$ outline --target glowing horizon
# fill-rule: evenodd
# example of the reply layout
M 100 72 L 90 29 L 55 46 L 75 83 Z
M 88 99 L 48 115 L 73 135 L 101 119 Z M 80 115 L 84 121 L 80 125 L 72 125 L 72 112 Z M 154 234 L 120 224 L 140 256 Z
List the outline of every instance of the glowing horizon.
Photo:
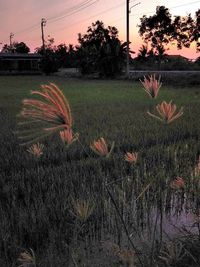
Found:
M 119 38 L 122 42 L 126 40 L 126 0 L 74 0 L 73 3 L 71 1 L 57 0 L 56 3 L 52 0 L 45 0 L 41 1 L 35 0 L 29 0 L 24 3 L 17 0 L 7 0 L 5 3 L 1 4 L 0 15 L 1 13 L 1 31 L 2 29 L 0 43 L 4 43 L 0 47 L 9 42 L 9 36 L 12 31 L 14 35 L 13 41 L 24 42 L 29 46 L 32 52 L 33 52 L 35 48 L 41 46 L 41 33 L 40 24 L 41 18 L 46 18 L 47 22 L 44 31 L 46 40 L 49 36 L 55 39 L 55 46 L 61 43 L 77 45 L 78 33 L 86 33 L 88 27 L 97 20 L 100 20 L 104 22 L 105 26 L 115 26 L 119 32 Z M 156 6 L 163 5 L 168 8 L 172 16 L 177 15 L 186 15 L 191 12 L 192 16 L 199 9 L 200 1 L 190 0 L 159 0 L 155 1 L 141 0 L 141 4 L 136 6 L 131 9 L 130 18 L 130 33 L 131 49 L 137 53 L 143 42 L 141 38 L 139 37 L 137 24 L 140 24 L 140 18 L 144 15 L 148 15 L 147 16 L 155 14 Z M 200 56 L 197 52 L 193 44 L 190 49 L 186 49 L 178 50 L 174 47 L 170 46 L 169 54 L 180 54 L 186 57 L 193 59 Z M 130 7 L 138 2 L 136 1 L 130 0 Z M 84 2 L 87 3 L 85 7 L 80 5 Z

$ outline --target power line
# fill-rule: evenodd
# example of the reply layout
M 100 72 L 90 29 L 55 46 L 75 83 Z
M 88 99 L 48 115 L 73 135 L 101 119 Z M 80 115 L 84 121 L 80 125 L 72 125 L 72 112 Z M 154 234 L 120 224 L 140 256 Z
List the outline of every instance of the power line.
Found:
M 28 31 L 32 31 L 38 28 L 39 27 L 39 23 L 38 23 L 19 31 L 15 32 L 15 35 L 18 34 Z M 75 8 L 81 7 L 85 4 L 89 3 L 90 2 L 95 0 L 85 0 L 85 1 L 66 10 L 66 12 L 71 12 L 73 11 L 78 12 L 79 10 L 76 11 Z M 109 11 L 119 7 L 120 6 L 124 5 L 124 3 L 117 6 L 96 14 L 96 15 L 89 17 L 89 18 L 76 23 L 75 24 L 81 23 L 81 22 L 89 20 L 91 18 L 93 18 L 104 13 L 111 12 Z M 67 16 L 75 14 L 65 14 L 65 16 L 63 11 L 60 15 L 54 16 L 46 19 L 49 21 L 50 24 L 50 20 L 56 19 L 55 21 L 59 20 Z M 194 4 L 199 3 L 200 1 L 195 1 L 191 3 L 182 4 L 177 6 L 170 7 L 169 9 L 173 9 L 177 8 Z M 139 14 L 134 14 L 130 15 L 131 17 L 134 16 L 144 15 L 144 13 L 137 13 Z M 156 11 L 146 12 L 145 14 L 152 14 Z M 118 19 L 119 20 L 120 20 L 125 17 L 124 16 Z M 99 1 L 100 0 L 96 0 L 95 2 Z M 75 25 L 73 24 L 74 25 L 69 25 L 71 26 Z M 117 21 L 116 19 L 115 21 Z
M 120 4 L 114 7 L 111 7 L 111 8 L 98 13 L 85 19 L 74 23 L 69 25 L 66 27 L 60 28 L 60 29 L 56 31 L 59 32 L 63 30 L 67 29 L 76 25 L 82 22 L 88 21 L 89 19 L 94 18 L 102 14 L 108 13 L 109 12 L 125 4 L 123 3 L 121 4 Z M 171 9 L 172 9 L 180 7 L 189 5 L 194 4 L 200 2 L 200 1 L 195 1 L 195 2 L 183 4 L 181 5 L 170 7 L 168 8 Z M 142 15 L 144 15 L 144 13 L 139 13 L 140 14 L 134 14 L 130 15 L 130 17 Z M 118 21 L 124 19 L 124 16 L 119 18 L 118 19 L 113 21 L 113 22 Z M 149 12 L 145 13 L 146 14 L 152 14 L 156 12 L 154 11 Z
M 75 5 L 70 8 L 69 8 L 60 14 L 46 19 L 49 21 L 47 22 L 51 23 L 58 20 L 63 19 L 63 18 L 74 14 L 94 4 L 100 0 L 86 0 L 81 3 L 77 5 Z M 35 24 L 22 30 L 15 32 L 15 34 L 20 34 L 28 31 L 28 32 L 32 31 L 37 30 L 40 24 L 38 23 L 36 24 Z
M 70 12 L 69 11 L 72 13 L 67 14 L 67 12 L 66 12 L 65 16 L 63 11 L 60 15 L 58 15 L 53 17 L 47 18 L 48 22 L 51 23 L 55 21 L 59 20 L 72 15 L 82 10 L 81 8 L 85 9 L 86 8 L 89 6 L 82 6 L 90 3 L 90 5 L 94 4 L 96 2 L 100 0 L 97 0 L 93 3 L 90 2 L 95 0 L 85 0 L 85 1 L 66 10 L 66 11 Z M 94 18 L 102 14 L 108 13 L 109 12 L 114 10 L 112 9 L 116 9 L 125 4 L 123 3 L 113 7 L 112 7 L 96 14 L 85 19 L 74 23 L 63 28 L 58 30 L 57 32 L 59 32 L 63 30 L 78 24 L 82 22 L 87 21 L 90 19 Z M 31 32 L 39 28 L 39 23 L 36 24 L 14 33 L 16 34 L 14 35 L 18 34 L 26 32 L 26 31 Z M 173 9 L 185 6 L 191 5 L 197 3 L 199 3 L 200 1 L 195 1 L 191 3 L 182 4 L 177 6 L 169 7 L 169 9 Z M 144 13 L 146 12 L 135 14 L 130 15 L 130 17 L 134 16 L 138 16 L 146 14 L 151 14 L 155 13 L 155 11 L 151 11 L 151 12 Z M 116 21 L 120 20 L 124 18 L 124 16 L 117 19 Z M 79 9 L 76 10 L 76 7 L 77 9 L 79 5 Z
M 85 1 L 79 4 L 72 6 L 72 7 L 65 10 L 61 13 L 58 15 L 51 17 L 48 18 L 49 21 L 52 20 L 56 19 L 69 14 L 72 12 L 76 11 L 81 8 L 94 1 L 94 0 L 86 0 Z M 95 3 L 96 2 L 100 0 L 95 0 Z
M 76 22 L 74 23 L 59 29 L 60 30 L 56 30 L 56 32 L 61 32 L 59 31 L 65 30 L 74 26 L 81 23 L 89 20 L 93 18 L 95 18 L 100 15 L 108 13 L 122 6 L 123 4 L 124 6 L 124 2 L 118 5 L 102 11 L 102 12 L 97 13 L 94 15 L 84 19 Z M 36 40 L 36 38 L 33 39 Z
M 190 5 L 195 4 L 200 2 L 200 1 L 193 1 L 195 2 L 187 3 L 180 5 L 172 7 L 171 8 L 171 9 L 174 8 L 172 9 L 176 8 Z
M 87 18 L 83 20 L 81 20 L 72 24 L 71 24 L 66 27 L 64 27 L 56 31 L 57 32 L 59 32 L 65 29 L 67 29 L 83 22 L 87 21 L 100 15 L 108 13 L 122 6 L 123 5 L 125 4 L 123 3 L 122 3 L 118 5 L 105 10 Z M 35 30 L 39 27 L 39 24 L 37 24 L 35 25 L 30 27 L 16 33 L 17 34 L 27 31 L 31 32 Z M 49 18 L 48 21 L 50 24 L 51 22 L 51 21 L 49 22 Z
M 96 14 L 85 19 L 81 20 L 69 25 L 66 27 L 61 28 L 58 30 L 56 31 L 59 32 L 63 30 L 67 29 L 81 23 L 89 20 L 93 18 L 95 18 L 100 15 L 108 13 L 111 11 L 113 11 L 113 10 L 118 8 L 123 5 L 125 4 L 123 3 L 120 4 L 114 7 L 112 7 Z
M 34 30 L 38 28 L 39 24 L 38 22 L 37 24 L 35 24 L 32 26 L 26 28 L 20 31 L 16 32 L 15 33 L 15 34 L 19 34 L 24 32 L 29 31 L 29 32 Z
M 181 7 L 190 5 L 195 4 L 200 2 L 200 1 L 194 1 L 196 2 L 187 3 L 176 6 L 170 7 L 167 9 L 175 9 Z M 156 12 L 154 11 L 150 11 L 152 12 L 146 12 L 146 13 L 144 11 L 143 13 L 136 14 L 130 15 L 133 16 L 137 16 L 144 15 L 144 14 L 145 13 L 146 16 L 148 14 L 152 14 Z
M 99 1 L 100 0 L 96 0 L 91 3 L 87 3 L 89 4 L 82 6 L 84 7 L 79 8 L 73 12 L 66 14 L 60 17 L 58 17 L 52 20 L 47 19 L 49 22 L 50 23 L 57 21 L 70 16 L 75 14 L 85 9 Z

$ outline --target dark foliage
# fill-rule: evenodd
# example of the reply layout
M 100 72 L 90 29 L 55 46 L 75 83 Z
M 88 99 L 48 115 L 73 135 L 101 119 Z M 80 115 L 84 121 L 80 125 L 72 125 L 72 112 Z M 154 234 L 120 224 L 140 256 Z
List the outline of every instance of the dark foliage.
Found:
M 150 17 L 144 16 L 140 19 L 140 25 L 138 25 L 139 29 L 139 33 L 142 37 L 145 43 L 150 43 L 151 46 L 155 54 L 159 55 L 163 55 L 165 51 L 166 46 L 170 43 L 176 43 L 177 48 L 180 49 L 184 47 L 190 48 L 191 43 L 195 42 L 197 51 L 199 51 L 200 43 L 200 10 L 197 11 L 193 19 L 190 14 L 184 17 L 180 16 L 176 16 L 173 18 L 169 11 L 169 9 L 164 6 L 157 6 L 156 10 L 156 14 Z
M 54 50 L 55 56 L 59 64 L 59 68 L 61 67 L 68 68 L 72 68 L 76 67 L 77 64 L 76 59 L 76 51 L 73 45 L 71 44 L 68 45 L 70 46 L 66 46 L 66 44 L 61 44 L 54 48 Z
M 11 45 L 5 44 L 3 47 L 1 52 L 6 53 L 28 53 L 30 52 L 30 48 L 23 42 L 15 42 Z
M 44 49 L 43 46 L 36 48 L 35 51 L 43 56 L 41 63 L 41 68 L 44 73 L 47 74 L 47 75 L 58 71 L 59 64 L 57 59 L 55 55 L 55 51 L 54 40 L 53 38 L 49 38 L 47 42 L 45 44 Z
M 87 74 L 97 72 L 101 76 L 109 77 L 113 77 L 121 72 L 125 61 L 126 55 L 126 43 L 121 43 L 118 37 L 118 30 L 114 27 L 108 26 L 106 29 L 102 21 L 97 21 L 94 23 L 92 23 L 92 26 L 88 27 L 87 33 L 83 35 L 79 34 L 78 40 L 80 45 L 77 48 L 77 52 L 79 65 L 83 74 Z

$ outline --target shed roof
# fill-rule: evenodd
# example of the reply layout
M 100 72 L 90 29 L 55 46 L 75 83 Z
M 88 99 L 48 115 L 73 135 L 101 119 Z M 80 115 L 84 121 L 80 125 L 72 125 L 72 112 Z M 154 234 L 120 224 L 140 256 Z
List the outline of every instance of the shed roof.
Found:
M 42 55 L 35 53 L 24 54 L 22 53 L 0 53 L 0 59 L 13 60 L 17 59 L 18 60 L 35 60 L 33 59 L 37 60 L 42 58 Z

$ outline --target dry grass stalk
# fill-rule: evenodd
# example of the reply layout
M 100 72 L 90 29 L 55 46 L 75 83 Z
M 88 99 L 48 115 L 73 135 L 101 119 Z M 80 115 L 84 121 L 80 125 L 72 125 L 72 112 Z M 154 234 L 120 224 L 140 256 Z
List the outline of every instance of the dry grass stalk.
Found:
M 41 91 L 32 91 L 31 94 L 36 95 L 42 98 L 42 100 L 34 99 L 23 99 L 23 108 L 19 115 L 19 117 L 26 120 L 18 125 L 31 125 L 31 130 L 25 130 L 24 134 L 23 139 L 29 139 L 30 142 L 33 142 L 33 140 L 38 139 L 59 130 L 66 129 L 71 129 L 73 120 L 72 119 L 71 110 L 68 102 L 61 90 L 54 84 L 50 83 L 49 85 L 41 85 Z
M 18 260 L 21 264 L 17 267 L 25 267 L 32 266 L 36 266 L 36 259 L 34 251 L 31 249 L 30 248 L 31 253 L 27 251 L 22 252 L 19 257 Z
M 138 196 L 136 199 L 136 201 L 142 197 L 149 188 L 151 185 L 151 183 L 150 183 L 146 186 L 145 187 L 142 191 Z
M 159 116 L 153 114 L 148 111 L 147 114 L 159 120 L 164 122 L 164 123 L 168 124 L 172 122 L 177 119 L 183 115 L 183 108 L 182 108 L 176 113 L 177 108 L 175 104 L 172 104 L 172 101 L 171 101 L 168 103 L 164 101 L 162 103 L 157 105 L 156 107 L 157 113 L 158 111 Z
M 91 149 L 98 155 L 103 157 L 107 157 L 108 158 L 113 150 L 114 148 L 114 141 L 112 144 L 110 151 L 108 150 L 108 146 L 104 138 L 102 137 L 100 138 L 96 141 L 93 142 L 90 146 Z
M 77 219 L 81 221 L 82 222 L 86 222 L 88 219 L 92 214 L 94 210 L 95 205 L 93 201 L 90 199 L 86 200 L 81 199 L 74 201 L 73 202 L 73 213 Z
M 158 94 L 160 87 L 161 89 L 162 83 L 159 81 L 161 80 L 161 76 L 160 75 L 158 79 L 156 79 L 155 74 L 153 75 L 148 76 L 150 77 L 145 77 L 144 75 L 144 81 L 140 80 L 140 81 L 144 87 L 145 93 L 146 91 L 148 95 L 153 98 L 156 98 Z
M 64 144 L 68 146 L 72 144 L 74 142 L 78 140 L 79 136 L 79 134 L 78 133 L 74 134 L 73 133 L 72 129 L 70 128 L 68 128 L 62 131 L 60 131 L 60 137 Z
M 175 180 L 170 183 L 171 188 L 176 189 L 184 189 L 185 185 L 185 182 L 183 178 L 181 177 L 177 177 Z
M 125 161 L 130 162 L 128 163 L 135 164 L 137 162 L 138 158 L 138 153 L 136 152 L 126 152 L 125 156 L 124 157 Z
M 39 143 L 35 143 L 37 144 L 33 144 L 32 146 L 27 149 L 27 153 L 28 152 L 37 158 L 42 157 L 40 156 L 44 153 L 43 152 L 44 145 Z

